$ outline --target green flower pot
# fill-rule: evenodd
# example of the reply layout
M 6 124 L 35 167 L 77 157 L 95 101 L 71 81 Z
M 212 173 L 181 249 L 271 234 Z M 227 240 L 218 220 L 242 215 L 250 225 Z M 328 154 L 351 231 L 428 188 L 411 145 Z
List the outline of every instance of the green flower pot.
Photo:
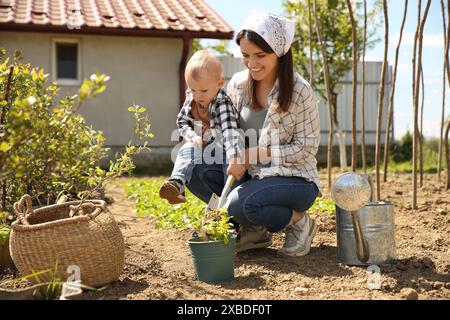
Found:
M 236 235 L 229 235 L 229 242 L 225 245 L 223 241 L 205 241 L 198 238 L 191 238 L 188 242 L 191 250 L 196 277 L 198 280 L 210 283 L 221 283 L 230 281 L 234 279 L 234 265 L 235 257 Z

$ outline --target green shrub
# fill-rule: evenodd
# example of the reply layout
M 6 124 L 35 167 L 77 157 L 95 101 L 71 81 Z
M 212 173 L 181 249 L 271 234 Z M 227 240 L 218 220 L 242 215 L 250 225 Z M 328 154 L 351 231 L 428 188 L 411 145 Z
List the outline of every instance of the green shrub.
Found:
M 398 163 L 412 160 L 413 138 L 410 132 L 408 130 L 405 135 L 402 137 L 400 141 L 395 141 L 393 145 L 391 147 L 391 157 L 393 161 Z
M 6 57 L 4 49 L 0 53 L 0 94 L 3 98 L 0 105 L 1 122 L 0 127 L 0 179 L 3 211 L 25 193 L 31 194 L 34 198 L 54 201 L 61 192 L 75 194 L 88 186 L 88 170 L 97 165 L 99 161 L 107 152 L 103 145 L 104 141 L 103 132 L 94 130 L 85 124 L 85 119 L 76 112 L 81 104 L 87 99 L 94 97 L 103 91 L 108 78 L 104 75 L 94 75 L 88 80 L 84 81 L 77 95 L 56 101 L 56 96 L 59 89 L 55 84 L 46 85 L 47 76 L 43 69 L 33 68 L 28 64 L 21 64 L 17 54 L 12 65 Z
M 46 84 L 47 76 L 43 70 L 20 62 L 20 54 L 16 53 L 14 60 L 11 64 L 4 50 L 0 50 L 0 96 L 3 98 L 0 103 L 0 204 L 3 211 L 10 210 L 13 203 L 26 193 L 32 195 L 34 200 L 39 203 L 43 200 L 52 204 L 60 195 L 65 194 L 73 198 L 85 198 L 104 185 L 108 180 L 130 171 L 134 168 L 132 157 L 144 149 L 148 149 L 147 142 L 140 141 L 144 138 L 151 138 L 150 127 L 147 117 L 142 116 L 146 109 L 139 106 L 130 106 L 127 111 L 133 112 L 136 122 L 137 145 L 128 144 L 126 151 L 115 163 L 111 163 L 108 171 L 100 168 L 99 163 L 109 150 L 104 147 L 104 134 L 87 125 L 84 118 L 78 112 L 80 106 L 87 100 L 95 97 L 104 91 L 109 77 L 101 74 L 95 74 L 83 81 L 77 95 L 57 100 L 56 96 L 59 89 L 56 84 Z

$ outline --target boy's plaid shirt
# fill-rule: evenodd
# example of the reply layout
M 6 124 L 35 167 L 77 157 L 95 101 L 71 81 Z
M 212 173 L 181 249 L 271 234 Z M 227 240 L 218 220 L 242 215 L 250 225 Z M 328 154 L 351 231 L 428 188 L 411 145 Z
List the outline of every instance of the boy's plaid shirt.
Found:
M 229 159 L 237 156 L 242 158 L 244 146 L 244 142 L 243 137 L 239 135 L 237 119 L 237 114 L 231 100 L 223 88 L 221 88 L 216 96 L 210 103 L 208 109 L 210 117 L 210 128 L 202 135 L 202 121 L 193 118 L 191 109 L 193 100 L 192 92 L 188 89 L 186 92 L 186 99 L 177 117 L 177 127 L 181 136 L 187 141 L 197 136 L 202 137 L 205 143 L 210 143 L 214 141 L 224 146 L 228 160 Z
M 317 103 L 314 98 L 314 93 L 308 82 L 295 72 L 294 79 L 294 90 L 291 104 L 287 112 L 281 113 L 274 111 L 274 106 L 277 102 L 279 89 L 277 80 L 268 98 L 269 109 L 262 128 L 258 144 L 262 148 L 271 148 L 271 163 L 252 165 L 249 172 L 252 177 L 262 178 L 273 176 L 298 176 L 314 182 L 321 192 L 317 167 L 317 161 L 315 156 L 318 150 L 320 139 L 320 127 Z M 243 106 L 248 104 L 247 89 L 248 70 L 234 74 L 228 85 L 227 92 L 239 114 Z

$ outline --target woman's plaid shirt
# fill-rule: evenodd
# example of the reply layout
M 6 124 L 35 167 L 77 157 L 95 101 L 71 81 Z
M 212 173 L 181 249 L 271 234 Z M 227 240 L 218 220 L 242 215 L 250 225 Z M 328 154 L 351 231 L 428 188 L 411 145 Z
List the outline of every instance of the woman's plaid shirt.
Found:
M 294 81 L 294 90 L 291 104 L 288 112 L 280 113 L 275 111 L 279 89 L 277 80 L 268 98 L 269 109 L 263 125 L 258 143 L 259 147 L 271 148 L 271 163 L 252 165 L 249 171 L 252 177 L 261 178 L 273 176 L 298 176 L 314 182 L 320 190 L 316 156 L 319 147 L 320 137 L 320 127 L 317 103 L 314 98 L 314 93 L 308 82 L 295 72 Z M 248 70 L 234 74 L 228 85 L 227 92 L 239 114 L 243 106 L 248 103 L 247 88 Z

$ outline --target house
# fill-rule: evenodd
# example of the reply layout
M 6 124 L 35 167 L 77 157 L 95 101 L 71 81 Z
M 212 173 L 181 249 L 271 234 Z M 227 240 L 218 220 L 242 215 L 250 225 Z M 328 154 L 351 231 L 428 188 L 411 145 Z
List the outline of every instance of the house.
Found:
M 107 146 L 114 152 L 122 149 L 133 136 L 133 119 L 127 110 L 129 105 L 138 104 L 147 108 L 155 138 L 151 140 L 152 152 L 137 160 L 138 164 L 156 167 L 170 158 L 170 151 L 178 140 L 170 139 L 176 127 L 175 118 L 184 99 L 185 88 L 184 69 L 191 50 L 192 40 L 198 38 L 229 39 L 233 38 L 233 31 L 227 23 L 202 0 L 11 0 L 0 0 L 0 47 L 6 49 L 10 56 L 16 48 L 21 51 L 25 62 L 44 68 L 50 79 L 61 86 L 61 96 L 74 95 L 83 80 L 95 72 L 104 73 L 110 76 L 106 91 L 93 100 L 82 106 L 80 111 L 94 128 L 104 132 Z

